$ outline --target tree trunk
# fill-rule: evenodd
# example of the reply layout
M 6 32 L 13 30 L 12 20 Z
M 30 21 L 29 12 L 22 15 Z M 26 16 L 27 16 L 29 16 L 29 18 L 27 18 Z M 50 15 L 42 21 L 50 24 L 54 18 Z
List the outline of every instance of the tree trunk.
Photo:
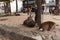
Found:
M 41 20 L 42 8 L 42 0 L 37 0 L 37 24 L 39 27 L 40 29 L 41 25 Z
M 42 4 L 45 4 L 46 2 L 46 0 L 42 0 Z
M 9 16 L 8 9 L 8 2 L 6 2 L 5 11 L 7 16 L 8 14 Z
M 5 7 L 6 11 L 6 14 L 9 15 L 12 13 L 11 12 L 10 1 L 7 1 L 6 4 L 6 9 Z M 10 13 L 10 14 L 9 14 L 9 13 Z
M 6 15 L 6 7 L 4 2 L 4 12 Z
M 59 15 L 59 0 L 56 0 L 56 6 L 55 9 L 56 7 L 55 15 Z
M 16 1 L 16 13 L 18 13 L 18 4 L 17 0 Z
M 8 3 L 9 3 L 8 7 L 9 5 L 9 12 L 11 16 L 11 9 L 10 0 Z
M 28 0 L 27 1 L 27 7 L 28 5 Z

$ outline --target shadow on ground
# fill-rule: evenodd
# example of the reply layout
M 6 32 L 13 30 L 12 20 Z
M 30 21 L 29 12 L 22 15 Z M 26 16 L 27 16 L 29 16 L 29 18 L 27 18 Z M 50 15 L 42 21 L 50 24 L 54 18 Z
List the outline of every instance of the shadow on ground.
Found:
M 21 35 L 13 32 L 7 31 L 9 30 L 5 28 L 9 28 L 5 25 L 0 25 L 0 39 L 3 40 L 35 40 L 35 39 L 28 37 Z M 5 29 L 6 29 L 6 30 L 5 31 Z
M 0 19 L 0 21 L 5 21 L 9 19 L 7 18 L 2 18 L 4 19 Z

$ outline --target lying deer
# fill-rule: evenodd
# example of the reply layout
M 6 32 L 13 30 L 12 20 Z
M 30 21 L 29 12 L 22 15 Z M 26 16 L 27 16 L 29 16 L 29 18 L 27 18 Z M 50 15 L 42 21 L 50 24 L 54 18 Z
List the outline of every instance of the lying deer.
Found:
M 55 23 L 50 21 L 48 21 L 43 23 L 42 22 L 40 29 L 42 29 L 42 31 L 49 31 L 55 28 Z

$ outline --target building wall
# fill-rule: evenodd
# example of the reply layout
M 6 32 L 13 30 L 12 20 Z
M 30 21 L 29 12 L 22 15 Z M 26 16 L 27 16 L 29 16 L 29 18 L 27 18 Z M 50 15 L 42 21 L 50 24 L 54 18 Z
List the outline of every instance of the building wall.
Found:
M 16 12 L 16 1 L 14 1 L 10 3 L 11 5 L 11 12 Z M 23 1 L 20 1 L 18 0 L 18 12 L 22 12 L 21 11 L 23 7 Z
M 4 7 L 2 6 L 4 6 L 3 2 L 0 2 L 0 13 L 3 12 L 4 12 Z
M 15 0 L 10 3 L 11 5 L 11 12 L 16 12 L 16 1 Z M 18 12 L 22 12 L 21 11 L 23 7 L 23 1 L 18 0 Z M 0 13 L 3 12 L 4 12 L 4 6 L 3 2 L 0 2 Z M 3 7 L 2 8 L 2 6 L 3 6 Z

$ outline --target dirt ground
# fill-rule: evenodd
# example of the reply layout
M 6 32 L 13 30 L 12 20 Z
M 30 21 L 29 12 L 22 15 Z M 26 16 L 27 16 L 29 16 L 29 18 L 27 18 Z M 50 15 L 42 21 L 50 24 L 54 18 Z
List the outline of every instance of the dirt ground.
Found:
M 12 28 L 15 32 L 16 29 L 17 32 L 17 28 L 19 30 L 21 30 L 16 33 L 19 33 L 20 32 L 21 34 L 31 36 L 36 36 L 36 34 L 40 35 L 38 34 L 43 34 L 47 35 L 45 34 L 58 35 L 60 38 L 60 31 L 59 33 L 60 29 L 60 19 L 59 18 L 60 16 L 56 16 L 48 15 L 43 15 L 42 17 L 43 21 L 42 19 L 43 22 L 50 20 L 56 23 L 56 25 L 55 29 L 52 30 L 48 32 L 48 31 L 42 33 L 42 31 L 41 33 L 39 29 L 38 31 L 38 27 L 36 27 L 30 28 L 22 25 L 24 20 L 27 19 L 28 15 L 26 14 L 22 14 L 19 16 L 10 16 L 4 17 L 0 17 L 0 25 L 5 25 L 8 27 L 5 27 L 5 29 L 9 27 L 11 31 Z M 43 18 L 44 17 L 46 18 Z M 49 20 L 46 20 L 47 19 Z M 4 27 L 5 26 L 3 26 L 3 27 Z
M 0 17 L 0 23 L 1 25 L 5 25 L 8 26 L 10 29 L 13 29 L 17 31 L 16 29 L 20 30 L 21 31 L 21 34 L 24 34 L 24 33 L 27 35 L 31 34 L 30 36 L 32 36 L 34 33 L 33 31 L 37 31 L 38 30 L 38 27 L 33 27 L 33 28 L 30 28 L 23 25 L 22 25 L 24 20 L 26 20 L 28 18 L 29 15 L 26 14 L 20 14 L 20 16 L 7 16 L 7 17 Z M 26 34 L 27 32 L 28 34 Z M 5 28 L 6 29 L 6 28 Z M 18 31 L 19 32 L 19 31 Z M 32 33 L 33 33 L 33 34 Z

